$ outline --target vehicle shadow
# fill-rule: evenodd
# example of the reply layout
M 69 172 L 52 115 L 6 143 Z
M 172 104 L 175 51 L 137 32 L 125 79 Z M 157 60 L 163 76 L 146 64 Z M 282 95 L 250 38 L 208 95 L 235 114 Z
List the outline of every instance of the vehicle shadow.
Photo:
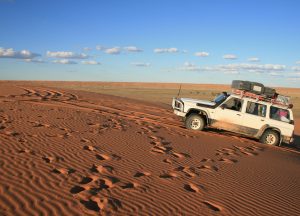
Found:
M 207 128 L 203 130 L 208 133 L 221 135 L 229 137 L 234 137 L 241 138 L 254 141 L 259 142 L 255 139 L 241 134 L 228 131 L 220 129 L 214 128 Z
M 204 131 L 212 134 L 217 134 L 229 137 L 235 137 L 250 140 L 258 143 L 260 142 L 256 139 L 246 136 L 232 132 L 227 131 L 219 129 L 211 128 L 209 128 L 204 130 Z M 294 135 L 294 141 L 292 144 L 288 144 L 282 143 L 281 146 L 282 147 L 299 152 L 300 152 L 300 135 L 296 135 L 298 134 Z M 261 143 L 260 143 L 260 144 L 264 145 Z
M 295 134 L 294 136 L 294 140 L 293 144 L 282 144 L 282 146 L 290 149 L 295 150 L 299 152 L 300 152 L 300 135 Z

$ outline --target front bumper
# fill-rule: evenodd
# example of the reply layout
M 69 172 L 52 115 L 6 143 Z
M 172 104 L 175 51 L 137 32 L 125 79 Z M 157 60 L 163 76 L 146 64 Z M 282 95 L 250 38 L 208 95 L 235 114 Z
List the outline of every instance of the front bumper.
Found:
M 294 138 L 293 137 L 283 136 L 282 138 L 282 142 L 288 144 L 292 144 L 294 142 Z
M 185 117 L 186 113 L 182 112 L 178 110 L 174 110 L 174 114 L 179 115 L 177 116 Z

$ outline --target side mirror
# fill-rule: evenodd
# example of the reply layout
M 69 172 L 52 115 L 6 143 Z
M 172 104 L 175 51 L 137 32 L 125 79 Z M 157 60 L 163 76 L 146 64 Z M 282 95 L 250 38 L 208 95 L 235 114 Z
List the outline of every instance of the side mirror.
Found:
M 227 107 L 227 105 L 226 104 L 222 104 L 221 107 L 222 109 L 226 109 Z

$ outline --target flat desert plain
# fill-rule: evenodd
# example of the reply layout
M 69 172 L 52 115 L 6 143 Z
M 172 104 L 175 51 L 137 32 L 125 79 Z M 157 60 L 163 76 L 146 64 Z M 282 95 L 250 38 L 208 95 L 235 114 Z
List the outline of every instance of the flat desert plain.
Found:
M 185 129 L 181 120 L 173 114 L 170 105 L 171 97 L 177 94 L 178 84 L 98 83 L 52 82 L 19 82 L 1 81 L 0 87 L 0 215 L 231 215 L 241 216 L 256 215 L 300 215 L 300 154 L 297 147 L 277 147 L 262 145 L 254 140 L 217 130 L 211 130 L 196 132 Z M 186 85 L 182 90 L 182 95 L 198 98 L 212 98 L 218 92 L 229 89 L 229 86 L 206 85 Z M 295 100 L 294 116 L 299 116 L 299 89 L 279 89 L 290 94 Z M 300 144 L 300 126 L 296 118 L 296 146 Z

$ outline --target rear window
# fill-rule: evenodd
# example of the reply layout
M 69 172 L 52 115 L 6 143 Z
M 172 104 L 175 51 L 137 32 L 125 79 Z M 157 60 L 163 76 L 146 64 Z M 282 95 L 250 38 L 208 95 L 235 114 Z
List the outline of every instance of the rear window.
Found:
M 290 115 L 289 110 L 281 108 L 271 106 L 270 111 L 270 118 L 276 120 L 285 122 L 289 122 L 290 120 Z
M 261 117 L 265 117 L 266 115 L 266 105 L 261 104 L 253 102 L 248 101 L 250 102 L 247 103 L 246 112 L 246 113 L 259 116 Z

